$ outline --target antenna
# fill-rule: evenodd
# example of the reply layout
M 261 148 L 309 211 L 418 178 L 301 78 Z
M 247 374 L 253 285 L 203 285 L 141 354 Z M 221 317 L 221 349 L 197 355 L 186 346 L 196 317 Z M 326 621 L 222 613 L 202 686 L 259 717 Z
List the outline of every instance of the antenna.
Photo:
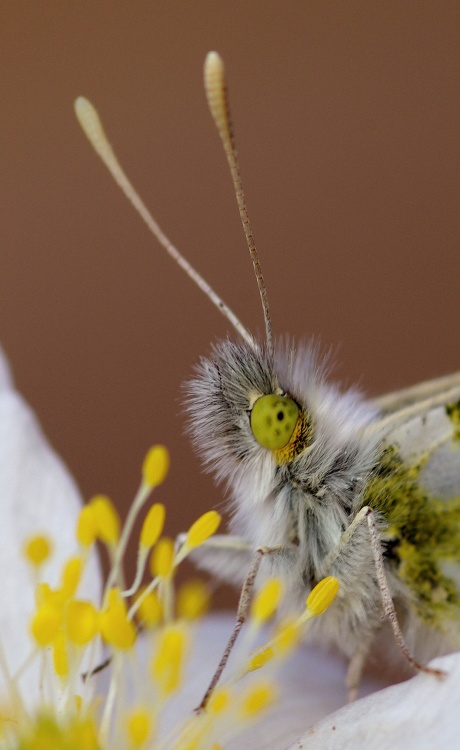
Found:
M 265 324 L 267 346 L 269 354 L 273 355 L 273 344 L 272 329 L 266 287 L 263 277 L 246 206 L 240 173 L 230 112 L 223 60 L 216 52 L 209 52 L 206 58 L 204 66 L 204 81 L 208 104 L 219 134 L 222 141 L 230 170 L 239 211 L 260 294 Z
M 246 343 L 254 349 L 258 348 L 254 338 L 229 307 L 172 243 L 162 230 L 145 205 L 124 172 L 108 140 L 97 112 L 93 105 L 84 97 L 78 97 L 75 102 L 75 110 L 78 121 L 93 147 L 108 169 L 115 181 L 132 204 L 156 239 L 173 259 L 178 264 L 228 320 Z

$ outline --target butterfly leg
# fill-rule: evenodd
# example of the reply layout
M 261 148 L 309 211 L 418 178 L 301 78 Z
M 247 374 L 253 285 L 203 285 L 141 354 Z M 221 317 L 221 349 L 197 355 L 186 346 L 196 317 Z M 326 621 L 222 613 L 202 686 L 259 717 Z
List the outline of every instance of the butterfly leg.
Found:
M 346 685 L 348 693 L 348 702 L 351 703 L 357 699 L 363 671 L 375 633 L 372 629 L 367 636 L 363 638 L 358 648 L 354 653 L 349 663 L 346 678 Z
M 368 528 L 375 568 L 377 582 L 379 589 L 383 610 L 385 618 L 389 621 L 395 641 L 403 656 L 414 669 L 440 677 L 445 676 L 441 670 L 431 668 L 418 662 L 411 653 L 405 642 L 399 623 L 391 592 L 388 584 L 381 544 L 379 531 L 374 512 L 370 507 L 366 506 L 360 510 L 342 536 L 336 550 L 325 562 L 327 568 L 331 567 L 337 560 L 348 545 L 361 524 L 366 523 Z M 351 661 L 347 684 L 353 696 L 359 685 L 359 680 L 369 645 L 372 639 L 371 638 L 365 652 L 361 656 L 360 649 Z
M 392 629 L 395 641 L 401 652 L 404 657 L 415 670 L 435 675 L 442 678 L 445 674 L 442 670 L 431 668 L 418 662 L 410 652 L 405 642 L 398 620 L 392 596 L 389 587 L 386 575 L 383 555 L 381 547 L 379 531 L 376 522 L 374 513 L 370 507 L 364 507 L 358 514 L 357 518 L 361 515 L 366 519 L 369 531 L 374 559 L 378 585 L 379 586 L 384 613 L 389 622 Z
M 223 581 L 239 588 L 243 583 L 254 554 L 254 546 L 245 538 L 230 534 L 219 534 L 211 537 L 188 555 L 191 561 L 200 569 L 210 574 L 216 588 Z M 186 534 L 182 533 L 176 539 L 176 551 L 180 548 L 185 540 Z
M 226 665 L 241 630 L 247 618 L 253 590 L 255 582 L 263 557 L 272 554 L 276 555 L 285 551 L 285 547 L 260 547 L 255 552 L 241 590 L 235 625 L 216 670 L 199 706 L 195 709 L 195 713 L 199 713 L 205 709 Z

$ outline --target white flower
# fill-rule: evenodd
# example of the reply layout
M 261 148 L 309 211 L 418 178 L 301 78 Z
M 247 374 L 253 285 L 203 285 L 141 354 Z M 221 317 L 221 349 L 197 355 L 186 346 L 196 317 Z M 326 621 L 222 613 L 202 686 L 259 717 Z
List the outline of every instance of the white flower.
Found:
M 407 681 L 380 691 L 342 709 L 324 719 L 308 731 L 297 741 L 292 744 L 290 750 L 386 750 L 449 750 L 459 746 L 460 664 L 460 653 L 455 653 L 432 661 L 431 665 L 446 671 L 446 677 L 441 681 L 428 674 L 420 674 Z
M 7 360 L 0 348 L 0 627 L 1 641 L 10 674 L 14 674 L 30 650 L 30 639 L 28 635 L 28 620 L 34 608 L 35 584 L 22 554 L 24 542 L 28 536 L 43 532 L 52 536 L 54 545 L 53 554 L 43 570 L 46 580 L 55 585 L 64 560 L 77 551 L 74 528 L 82 503 L 78 489 L 63 463 L 49 445 L 32 411 L 14 387 Z M 81 589 L 85 596 L 94 599 L 100 596 L 101 576 L 96 562 L 93 558 L 89 563 Z M 24 674 L 22 686 L 32 704 L 38 697 L 38 666 Z M 0 689 L 5 680 L 4 670 L 0 670 Z

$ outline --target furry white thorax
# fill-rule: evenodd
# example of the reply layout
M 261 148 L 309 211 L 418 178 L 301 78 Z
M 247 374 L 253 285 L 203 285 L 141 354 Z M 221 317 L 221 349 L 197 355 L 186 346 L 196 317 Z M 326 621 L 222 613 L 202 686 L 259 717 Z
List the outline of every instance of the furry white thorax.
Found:
M 254 352 L 249 346 L 227 340 L 215 345 L 211 358 L 203 358 L 197 368 L 197 377 L 187 385 L 190 428 L 195 444 L 208 469 L 212 470 L 218 481 L 225 482 L 231 499 L 230 533 L 246 538 L 253 548 L 284 546 L 285 552 L 274 558 L 272 570 L 286 579 L 288 590 L 298 598 L 304 598 L 313 582 L 330 573 L 337 574 L 341 583 L 341 597 L 356 625 L 367 617 L 370 601 L 378 597 L 372 554 L 366 528 L 358 529 L 353 543 L 327 571 L 324 564 L 326 557 L 337 548 L 342 535 L 359 509 L 362 501 L 362 491 L 377 460 L 381 438 L 364 433 L 376 416 L 375 408 L 355 390 L 343 392 L 325 382 L 325 365 L 319 364 L 317 354 L 312 346 L 295 350 L 288 344 L 277 346 L 274 363 L 263 350 Z M 256 397 L 275 392 L 277 388 L 289 395 L 311 416 L 314 430 L 312 444 L 289 463 L 278 466 L 272 453 L 258 444 L 252 433 L 249 419 L 250 407 Z M 223 566 L 228 576 L 234 576 L 238 566 L 228 562 Z M 247 559 L 240 561 L 243 577 Z

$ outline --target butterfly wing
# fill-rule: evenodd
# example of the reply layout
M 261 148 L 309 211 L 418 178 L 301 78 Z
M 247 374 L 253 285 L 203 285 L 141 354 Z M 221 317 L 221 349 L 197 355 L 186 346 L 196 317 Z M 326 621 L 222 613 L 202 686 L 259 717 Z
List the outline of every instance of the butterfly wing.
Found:
M 428 402 L 432 399 L 442 397 L 448 392 L 455 391 L 457 388 L 460 397 L 460 371 L 450 375 L 441 377 L 427 381 L 387 394 L 381 396 L 374 399 L 374 403 L 382 415 L 388 415 L 400 413 L 407 408 L 423 402 Z
M 419 480 L 421 485 L 432 495 L 447 500 L 460 497 L 460 436 L 457 421 L 460 415 L 460 403 L 432 407 L 426 414 L 413 417 L 392 430 L 391 439 L 398 445 L 401 457 L 405 462 L 412 466 L 420 465 Z
M 405 463 L 413 467 L 420 466 L 420 483 L 431 493 L 446 500 L 460 495 L 460 372 L 430 381 L 378 398 L 374 403 L 381 409 L 381 418 L 369 429 L 382 431 L 388 444 L 397 446 L 399 454 Z
M 371 504 L 385 516 L 388 525 L 382 539 L 386 542 L 386 560 L 407 593 L 406 603 L 417 621 L 443 634 L 452 646 L 460 644 L 460 385 L 458 374 L 393 394 L 380 400 L 387 405 L 382 416 L 371 429 L 381 429 L 385 446 L 379 470 L 371 483 Z

